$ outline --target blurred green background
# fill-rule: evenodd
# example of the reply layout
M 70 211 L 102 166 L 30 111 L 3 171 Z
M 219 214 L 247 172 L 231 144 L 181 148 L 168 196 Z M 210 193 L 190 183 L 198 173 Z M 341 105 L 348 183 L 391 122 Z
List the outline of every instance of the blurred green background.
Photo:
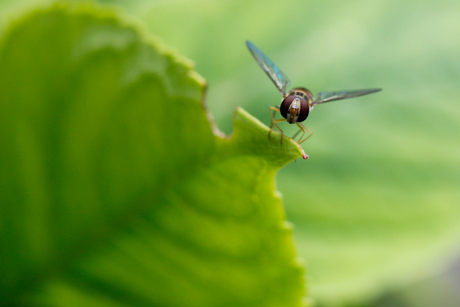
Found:
M 231 118 L 236 107 L 241 106 L 265 123 L 269 124 L 268 106 L 279 104 L 280 95 L 246 49 L 244 41 L 250 39 L 272 58 L 291 79 L 293 86 L 307 87 L 314 93 L 320 91 L 382 87 L 383 92 L 364 97 L 317 106 L 304 123 L 315 135 L 302 145 L 311 158 L 306 161 L 299 160 L 283 169 L 277 177 L 277 188 L 282 192 L 288 219 L 292 221 L 299 254 L 306 259 L 310 294 L 324 305 L 336 304 L 394 306 L 450 306 L 460 304 L 460 299 L 456 291 L 460 280 L 455 260 L 459 254 L 460 224 L 460 102 L 458 97 L 460 82 L 460 4 L 459 0 L 383 1 L 223 1 L 195 0 L 181 1 L 113 0 L 100 2 L 119 5 L 135 19 L 141 19 L 149 31 L 196 63 L 196 69 L 209 83 L 208 106 L 221 130 L 229 135 L 232 131 Z M 16 1 L 2 1 L 2 15 L 17 6 Z

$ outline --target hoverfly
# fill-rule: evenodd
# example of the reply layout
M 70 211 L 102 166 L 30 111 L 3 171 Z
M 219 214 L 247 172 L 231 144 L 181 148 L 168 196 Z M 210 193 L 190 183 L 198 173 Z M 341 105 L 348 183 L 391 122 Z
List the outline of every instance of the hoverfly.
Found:
M 259 65 L 273 82 L 281 94 L 282 98 L 281 103 L 279 107 L 269 107 L 272 122 L 269 134 L 269 139 L 272 130 L 276 126 L 281 132 L 281 144 L 283 136 L 283 130 L 278 126 L 278 122 L 286 121 L 291 124 L 296 124 L 300 130 L 291 138 L 294 139 L 300 131 L 302 134 L 297 142 L 299 145 L 314 134 L 302 123 L 308 116 L 314 106 L 331 101 L 344 99 L 361 96 L 381 91 L 381 89 L 373 89 L 355 90 L 341 91 L 321 92 L 314 96 L 308 89 L 299 87 L 287 91 L 287 88 L 290 84 L 290 80 L 279 68 L 276 64 L 272 61 L 257 47 L 249 41 L 246 42 L 247 47 Z M 278 112 L 285 118 L 281 119 L 275 119 L 276 112 Z M 306 131 L 310 134 L 304 138 Z

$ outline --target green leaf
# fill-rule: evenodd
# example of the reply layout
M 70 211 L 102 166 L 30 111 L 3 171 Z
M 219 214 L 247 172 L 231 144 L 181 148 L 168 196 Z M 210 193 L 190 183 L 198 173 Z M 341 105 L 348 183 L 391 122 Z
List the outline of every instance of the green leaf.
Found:
M 49 7 L 38 9 L 14 21 L 3 33 L 0 43 L 0 253 L 0 300 L 5 304 L 62 306 L 301 306 L 304 294 L 303 267 L 296 258 L 290 225 L 286 222 L 280 198 L 274 191 L 274 175 L 280 167 L 301 156 L 303 152 L 297 144 L 286 138 L 280 146 L 280 133 L 273 133 L 269 142 L 268 128 L 240 108 L 234 116 L 234 133 L 231 138 L 218 137 L 203 105 L 206 82 L 192 70 L 190 63 L 122 17 L 119 12 L 89 5 L 56 4 Z

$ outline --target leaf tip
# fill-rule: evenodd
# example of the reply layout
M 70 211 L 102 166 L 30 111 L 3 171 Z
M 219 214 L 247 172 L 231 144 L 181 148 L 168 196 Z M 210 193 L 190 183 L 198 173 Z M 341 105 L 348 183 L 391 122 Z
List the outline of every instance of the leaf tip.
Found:
M 309 158 L 308 154 L 305 153 L 303 149 L 304 148 L 301 148 L 302 156 L 303 159 L 305 160 Z

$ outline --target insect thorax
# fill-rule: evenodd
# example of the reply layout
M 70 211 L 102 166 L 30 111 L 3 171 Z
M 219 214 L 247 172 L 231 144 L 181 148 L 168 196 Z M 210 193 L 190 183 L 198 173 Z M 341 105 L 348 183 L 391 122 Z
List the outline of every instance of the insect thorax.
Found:
M 309 104 L 310 106 L 312 103 L 314 98 L 313 95 L 308 89 L 304 88 L 293 88 L 295 89 L 291 89 L 283 99 L 288 96 L 293 95 L 298 96 L 306 100 Z

